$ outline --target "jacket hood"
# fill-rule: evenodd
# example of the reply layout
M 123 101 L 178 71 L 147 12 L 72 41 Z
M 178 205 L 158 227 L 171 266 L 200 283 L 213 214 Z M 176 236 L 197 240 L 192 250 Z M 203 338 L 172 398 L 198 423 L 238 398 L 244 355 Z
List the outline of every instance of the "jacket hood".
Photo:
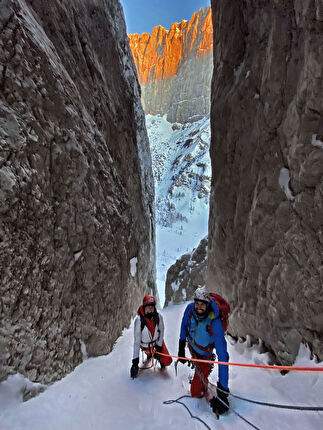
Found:
M 140 305 L 137 311 L 138 316 L 139 315 L 142 315 L 144 318 L 145 315 L 144 314 L 143 305 Z

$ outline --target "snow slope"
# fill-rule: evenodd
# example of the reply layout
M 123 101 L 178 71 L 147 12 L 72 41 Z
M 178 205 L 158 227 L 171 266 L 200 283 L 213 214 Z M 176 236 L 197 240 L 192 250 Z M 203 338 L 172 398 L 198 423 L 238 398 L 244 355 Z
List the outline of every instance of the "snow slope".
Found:
M 157 286 L 161 304 L 164 304 L 166 274 L 169 267 L 183 254 L 189 252 L 198 245 L 201 239 L 207 235 L 208 225 L 209 199 L 211 176 L 211 166 L 209 154 L 210 134 L 209 118 L 206 117 L 194 123 L 181 124 L 167 122 L 166 116 L 152 115 L 146 115 L 146 123 L 150 144 L 155 187 L 156 221 L 156 250 Z
M 162 404 L 165 400 L 174 399 L 189 392 L 188 375 L 193 372 L 185 365 L 179 364 L 176 378 L 173 365 L 165 372 L 153 369 L 142 371 L 137 379 L 131 380 L 129 376 L 133 337 L 133 324 L 123 332 L 110 355 L 86 360 L 71 373 L 28 402 L 22 403 L 20 391 L 27 382 L 17 374 L 0 384 L 0 430 L 114 430 L 118 429 L 149 430 L 186 430 L 191 429 L 202 430 L 206 428 L 202 423 L 191 418 L 183 406 L 176 404 L 168 405 Z M 258 400 L 283 404 L 323 406 L 323 377 L 321 373 L 295 372 L 282 376 L 279 372 L 253 369 L 230 367 L 230 388 L 232 393 Z M 282 410 L 250 404 L 233 398 L 230 405 L 240 414 L 261 430 L 318 430 L 323 428 L 323 413 Z M 212 429 L 227 430 L 243 430 L 252 428 L 232 412 L 217 421 L 213 413 L 204 399 L 183 399 L 192 412 L 205 421 Z M 162 310 L 166 326 L 166 343 L 170 351 L 176 354 L 177 350 L 180 321 L 185 305 L 176 305 Z M 248 347 L 247 342 L 235 343 L 229 338 L 230 361 L 235 362 L 268 364 L 268 354 L 260 354 L 258 346 Z M 295 366 L 320 366 L 311 359 L 308 350 L 302 345 Z M 217 368 L 211 373 L 211 380 L 217 382 Z

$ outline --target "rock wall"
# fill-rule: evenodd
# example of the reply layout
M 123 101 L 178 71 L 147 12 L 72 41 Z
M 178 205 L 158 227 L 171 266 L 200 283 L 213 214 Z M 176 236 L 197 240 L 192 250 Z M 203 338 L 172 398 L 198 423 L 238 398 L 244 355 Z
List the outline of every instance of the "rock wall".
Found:
M 198 286 L 205 285 L 207 280 L 207 254 L 208 242 L 207 237 L 202 239 L 197 248 L 190 253 L 185 254 L 180 258 L 168 269 L 166 278 L 165 291 L 165 307 L 171 304 L 179 304 L 192 299 L 195 291 Z
M 230 301 L 233 310 L 230 322 L 230 333 L 239 336 L 252 335 L 263 339 L 281 363 L 292 363 L 297 353 L 300 342 L 307 342 L 318 357 L 323 360 L 323 316 L 322 312 L 323 292 L 323 216 L 323 123 L 322 118 L 323 96 L 322 78 L 323 48 L 322 22 L 323 18 L 323 6 L 320 0 L 253 1 L 233 2 L 212 0 L 214 32 L 214 72 L 212 84 L 211 117 L 211 154 L 213 174 L 210 203 L 208 271 L 208 285 L 210 289 L 219 291 Z
M 151 35 L 147 33 L 129 35 L 130 45 L 135 62 L 142 90 L 142 102 L 146 114 L 166 114 L 169 122 L 193 122 L 209 114 L 210 106 L 210 88 L 212 72 L 213 57 L 212 53 L 213 39 L 212 16 L 210 7 L 206 7 L 193 15 L 190 21 L 184 20 L 180 23 L 173 23 L 169 31 L 161 26 L 154 27 Z
M 81 345 L 85 345 L 89 357 L 108 353 L 135 311 L 144 293 L 155 292 L 154 194 L 149 147 L 140 97 L 140 90 L 127 38 L 123 14 L 120 3 L 114 0 L 80 0 L 73 2 L 65 0 L 0 0 L 0 96 L 0 328 L 0 380 L 10 373 L 21 372 L 33 381 L 50 382 L 61 377 L 82 361 Z

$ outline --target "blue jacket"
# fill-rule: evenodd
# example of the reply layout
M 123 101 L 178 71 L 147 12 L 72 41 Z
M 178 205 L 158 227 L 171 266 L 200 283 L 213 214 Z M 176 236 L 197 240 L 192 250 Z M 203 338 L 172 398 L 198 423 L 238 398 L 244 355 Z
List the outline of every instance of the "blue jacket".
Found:
M 212 312 L 204 319 L 198 318 L 194 311 L 194 303 L 190 303 L 186 308 L 182 319 L 180 335 L 180 340 L 183 341 L 187 339 L 194 351 L 208 359 L 212 351 L 206 351 L 208 345 L 213 345 L 209 348 L 215 348 L 218 359 L 218 361 L 229 362 L 229 356 L 227 350 L 227 344 L 225 339 L 223 327 L 219 315 L 219 310 L 215 302 L 211 299 Z M 228 365 L 218 365 L 219 381 L 222 386 L 226 389 L 228 389 Z M 200 349 L 197 345 L 199 345 L 205 348 L 204 350 Z M 210 326 L 211 330 L 207 330 L 208 326 Z

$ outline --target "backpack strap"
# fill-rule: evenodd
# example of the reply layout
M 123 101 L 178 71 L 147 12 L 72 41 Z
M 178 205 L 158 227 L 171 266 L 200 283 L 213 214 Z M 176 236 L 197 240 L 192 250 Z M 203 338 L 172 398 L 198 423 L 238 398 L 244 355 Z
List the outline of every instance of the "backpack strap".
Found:
M 212 323 L 213 321 L 216 317 L 215 313 L 212 311 L 211 311 L 208 316 L 208 317 L 210 320 L 209 324 L 207 324 L 207 330 L 211 337 L 213 337 Z
M 195 320 L 197 325 L 198 323 L 199 325 L 199 320 L 195 317 L 194 313 L 191 309 L 191 311 L 189 315 L 189 324 L 187 330 L 187 336 L 195 346 L 202 350 L 206 352 L 211 352 L 214 347 L 214 343 L 210 344 L 205 347 L 204 347 L 200 345 L 195 341 L 190 334 L 191 322 L 192 316 Z M 211 319 L 210 323 L 208 324 L 206 328 L 209 334 L 212 336 L 212 331 L 211 327 L 212 321 L 215 317 L 215 315 L 212 311 L 212 313 L 209 313 L 208 318 Z
M 144 328 L 146 324 L 145 320 L 141 313 L 140 314 L 141 329 L 141 332 Z

